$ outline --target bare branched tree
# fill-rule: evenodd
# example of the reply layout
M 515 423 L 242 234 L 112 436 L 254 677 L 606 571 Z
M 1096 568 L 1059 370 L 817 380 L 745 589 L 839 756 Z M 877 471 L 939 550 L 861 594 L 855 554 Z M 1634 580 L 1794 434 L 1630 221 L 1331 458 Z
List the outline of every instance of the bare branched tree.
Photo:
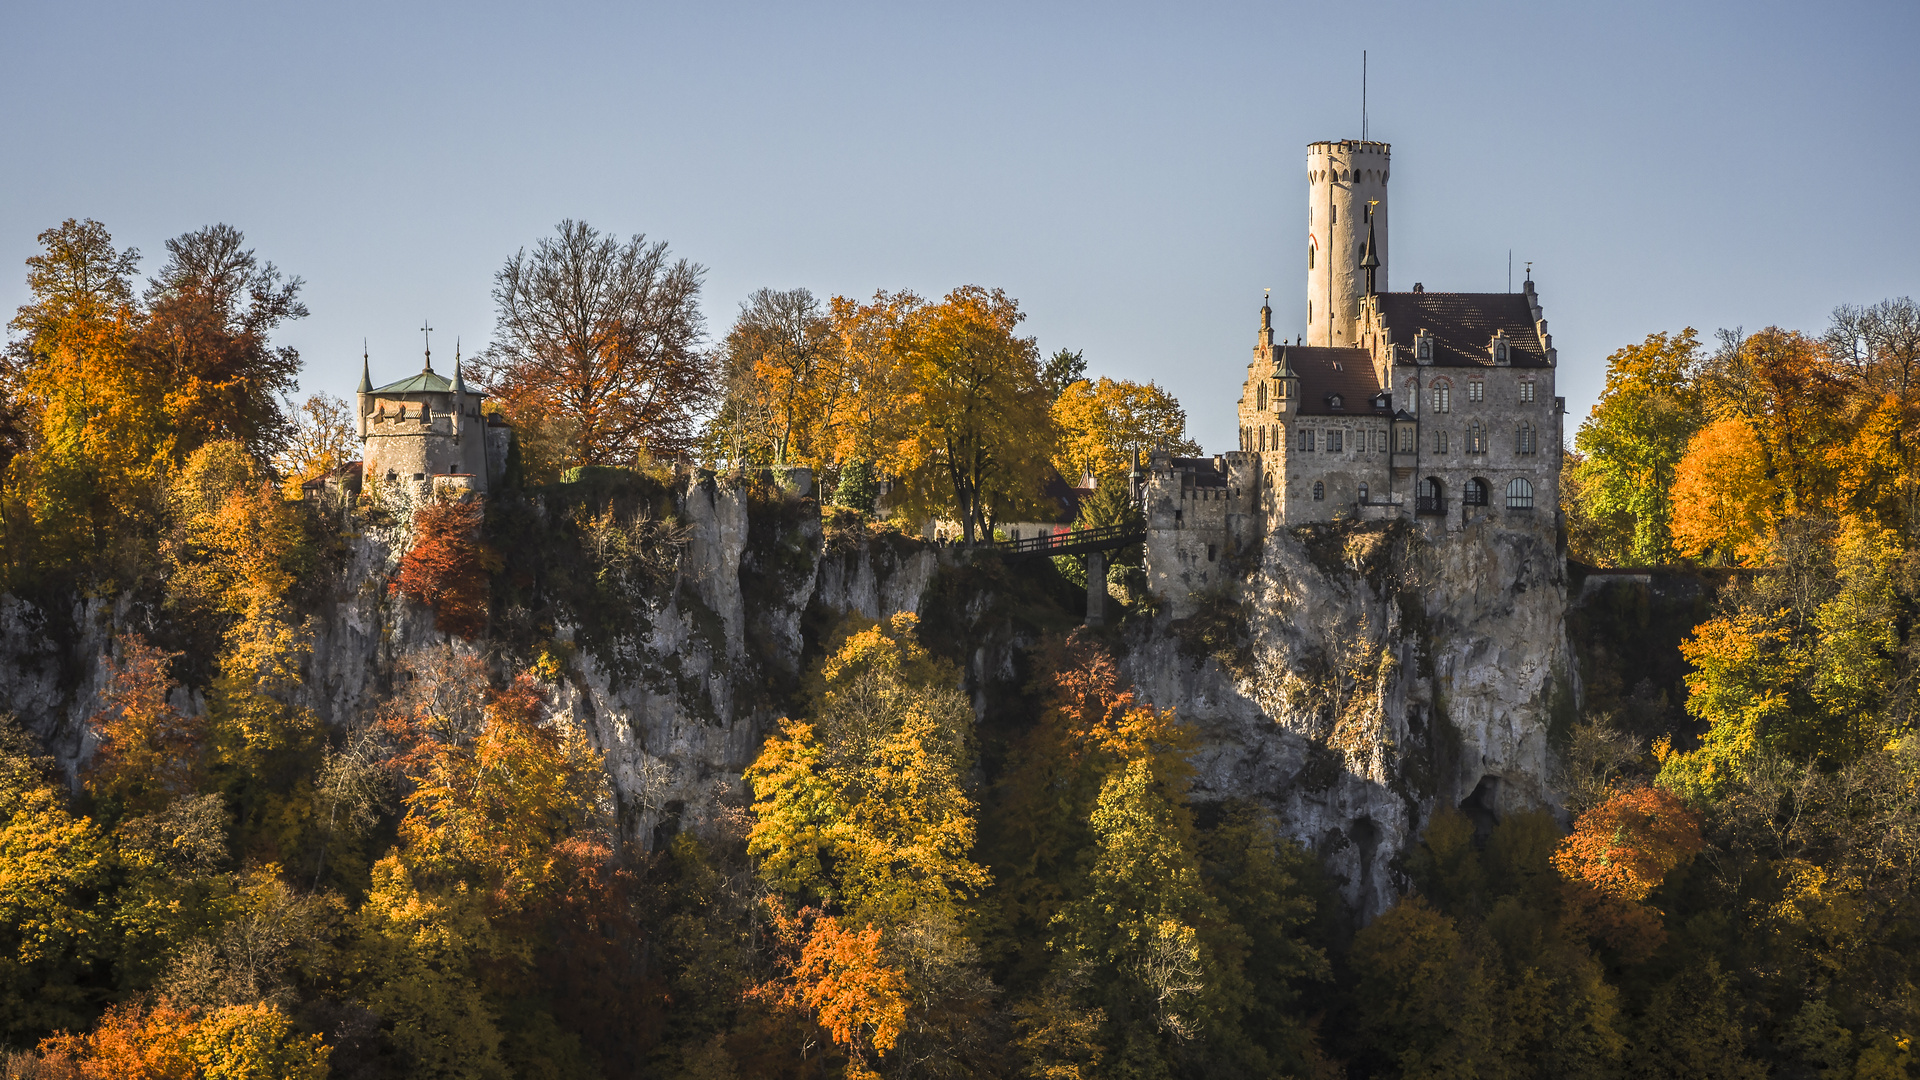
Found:
M 583 222 L 564 220 L 556 234 L 511 257 L 495 277 L 497 320 L 494 340 L 477 365 L 479 375 L 517 423 L 554 419 L 563 422 L 565 461 L 578 465 L 627 465 L 643 458 L 666 459 L 686 451 L 715 390 L 711 359 L 701 348 L 705 330 L 698 300 L 705 268 L 684 259 L 669 262 L 668 244 L 637 235 L 624 242 Z

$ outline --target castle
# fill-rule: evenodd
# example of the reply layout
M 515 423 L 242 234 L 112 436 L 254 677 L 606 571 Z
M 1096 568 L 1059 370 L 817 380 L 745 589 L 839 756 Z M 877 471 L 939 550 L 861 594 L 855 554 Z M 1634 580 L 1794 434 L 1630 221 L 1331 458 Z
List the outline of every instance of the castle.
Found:
M 1391 146 L 1378 141 L 1315 142 L 1309 146 L 1308 322 L 1305 345 L 1275 341 L 1270 303 L 1262 306 L 1254 351 L 1238 402 L 1239 449 L 1207 459 L 1154 454 L 1138 487 L 1148 523 L 1148 564 L 1152 590 L 1180 609 L 1188 596 L 1225 584 L 1223 554 L 1258 546 L 1270 530 L 1343 518 L 1410 518 L 1438 543 L 1483 518 L 1501 528 L 1557 535 L 1564 399 L 1555 396 L 1556 353 L 1530 272 L 1520 293 L 1458 293 L 1388 290 L 1388 191 Z
M 466 387 L 457 354 L 451 379 L 432 370 L 430 349 L 421 373 L 377 388 L 372 386 L 368 361 L 363 355 L 363 374 L 356 393 L 356 429 L 362 445 L 361 474 L 363 490 L 373 491 L 383 484 L 421 499 L 437 489 L 483 493 L 502 484 L 513 431 L 502 418 L 482 412 L 484 393 Z

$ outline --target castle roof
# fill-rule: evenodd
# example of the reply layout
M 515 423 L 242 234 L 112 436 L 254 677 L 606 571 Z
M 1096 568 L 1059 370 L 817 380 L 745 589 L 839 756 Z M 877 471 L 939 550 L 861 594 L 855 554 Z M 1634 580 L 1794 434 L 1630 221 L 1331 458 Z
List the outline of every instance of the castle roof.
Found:
M 1369 352 L 1363 348 L 1287 346 L 1276 349 L 1276 367 L 1287 364 L 1300 381 L 1300 415 L 1368 415 L 1383 412 L 1375 406 L 1373 399 L 1381 393 Z M 1340 403 L 1338 409 L 1331 404 L 1336 397 Z
M 1534 324 L 1531 304 L 1526 293 L 1449 293 L 1428 291 L 1375 294 L 1383 323 L 1392 330 L 1395 349 L 1411 351 L 1414 335 L 1424 328 L 1434 337 L 1433 365 L 1444 367 L 1494 367 L 1489 344 L 1496 333 L 1504 328 L 1509 338 L 1509 353 L 1512 367 L 1546 367 L 1547 358 Z
M 446 393 L 455 393 L 454 381 L 429 369 L 402 380 L 375 389 L 370 393 L 377 394 Z M 462 390 L 468 393 L 475 393 L 463 385 Z

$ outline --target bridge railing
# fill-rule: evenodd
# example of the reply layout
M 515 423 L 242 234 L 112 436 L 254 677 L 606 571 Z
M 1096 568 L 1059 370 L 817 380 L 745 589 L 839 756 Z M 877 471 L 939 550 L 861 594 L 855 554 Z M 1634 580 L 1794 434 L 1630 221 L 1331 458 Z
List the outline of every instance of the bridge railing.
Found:
M 1144 531 L 1137 526 L 1116 523 L 1099 527 L 1066 529 L 1048 534 L 996 542 L 993 548 L 1006 554 L 1040 554 L 1055 552 L 1067 553 L 1121 546 L 1144 539 Z

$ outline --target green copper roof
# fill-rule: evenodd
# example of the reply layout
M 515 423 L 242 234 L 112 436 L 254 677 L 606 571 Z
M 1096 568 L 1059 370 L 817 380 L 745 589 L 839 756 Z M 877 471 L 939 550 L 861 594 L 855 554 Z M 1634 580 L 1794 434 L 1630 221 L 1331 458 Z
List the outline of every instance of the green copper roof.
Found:
M 453 381 L 448 378 L 430 370 L 425 370 L 409 378 L 379 387 L 371 392 L 375 394 L 445 393 L 454 393 Z M 474 392 L 463 386 L 462 390 L 469 393 Z

